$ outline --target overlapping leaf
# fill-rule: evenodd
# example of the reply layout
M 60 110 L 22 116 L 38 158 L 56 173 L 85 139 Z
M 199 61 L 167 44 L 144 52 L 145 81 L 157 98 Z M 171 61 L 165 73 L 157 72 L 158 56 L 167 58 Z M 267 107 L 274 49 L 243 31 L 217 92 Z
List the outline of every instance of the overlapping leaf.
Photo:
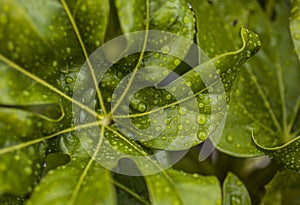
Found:
M 232 173 L 228 173 L 225 179 L 223 186 L 223 204 L 238 204 L 251 205 L 251 200 L 246 187 L 244 185 L 242 181 Z

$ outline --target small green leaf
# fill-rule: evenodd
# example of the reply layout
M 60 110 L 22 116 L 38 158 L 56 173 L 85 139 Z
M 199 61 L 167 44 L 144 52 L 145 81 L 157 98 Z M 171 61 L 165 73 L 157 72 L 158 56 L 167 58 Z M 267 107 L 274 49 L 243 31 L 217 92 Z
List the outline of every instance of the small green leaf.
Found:
M 150 199 L 153 205 L 164 205 L 171 204 L 169 205 L 184 204 L 197 204 L 216 205 L 221 204 L 221 192 L 219 183 L 216 177 L 210 176 L 202 176 L 195 174 L 191 175 L 186 173 L 170 169 L 166 171 L 167 176 L 168 174 L 169 179 L 164 176 L 163 177 L 164 173 L 154 174 L 156 175 L 144 176 L 149 190 Z
M 291 0 L 290 20 L 290 29 L 294 45 L 295 45 L 295 49 L 297 53 L 298 57 L 299 60 L 300 58 L 300 21 L 300 2 L 297 0 Z
M 57 205 L 60 204 L 68 205 L 79 204 L 105 204 L 112 205 L 116 204 L 116 194 L 113 185 L 110 171 L 102 167 L 94 161 L 94 159 L 89 157 L 78 141 L 76 137 L 68 135 L 69 140 L 65 142 L 65 146 L 70 148 L 68 151 L 72 158 L 70 162 L 53 170 L 50 170 L 42 180 L 38 186 L 36 186 L 32 195 L 27 203 L 28 205 L 49 204 Z
M 280 205 L 284 204 L 295 205 L 299 204 L 300 200 L 299 201 L 300 188 L 299 184 L 300 180 L 300 174 L 294 171 L 288 170 L 284 170 L 282 171 L 278 171 L 274 177 L 268 185 L 266 185 L 265 190 L 266 188 L 266 193 L 263 198 L 261 202 L 261 205 Z
M 232 173 L 228 173 L 225 179 L 223 186 L 223 204 L 226 205 L 251 205 L 251 200 L 249 195 L 247 189 L 241 180 L 233 174 Z

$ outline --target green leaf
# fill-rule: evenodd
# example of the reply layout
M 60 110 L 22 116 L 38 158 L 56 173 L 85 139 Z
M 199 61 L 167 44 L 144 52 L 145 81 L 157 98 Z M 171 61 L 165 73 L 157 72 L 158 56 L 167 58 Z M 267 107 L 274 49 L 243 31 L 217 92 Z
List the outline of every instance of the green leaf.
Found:
M 225 179 L 223 186 L 223 204 L 226 205 L 226 204 L 237 205 L 241 204 L 246 205 L 251 205 L 251 200 L 249 195 L 247 189 L 241 180 L 233 174 L 232 173 L 228 173 Z
M 93 158 L 90 158 L 82 148 L 76 137 L 72 136 L 67 136 L 74 139 L 69 139 L 68 143 L 72 143 L 73 149 L 69 151 L 73 159 L 68 164 L 61 166 L 54 170 L 50 170 L 38 186 L 36 186 L 34 191 L 27 204 L 31 205 L 40 204 L 65 204 L 63 205 L 72 204 L 116 204 L 116 194 L 113 186 L 111 182 L 112 180 L 110 171 L 105 169 L 95 162 Z
M 78 30 L 86 39 L 85 44 L 79 45 L 77 37 L 65 11 L 64 5 L 56 1 L 39 1 L 35 0 L 27 1 L 16 1 L 2 0 L 0 6 L 0 37 L 1 43 L 0 47 L 1 97 L 0 102 L 1 132 L 0 148 L 1 146 L 0 192 L 7 192 L 19 195 L 25 195 L 31 191 L 34 184 L 38 183 L 48 143 L 42 142 L 47 136 L 70 126 L 71 107 L 69 101 L 72 94 L 72 78 L 76 77 L 74 73 L 75 68 L 84 62 L 84 56 L 81 50 L 83 45 L 93 50 L 103 42 L 107 21 L 106 17 L 104 21 L 87 15 L 81 15 L 84 7 L 104 17 L 108 15 L 109 9 L 108 1 L 89 3 L 85 1 L 79 1 L 77 6 L 73 3 L 68 4 L 74 9 L 68 12 L 79 14 L 73 20 L 79 24 Z M 99 27 L 93 27 L 93 33 L 87 26 L 83 26 L 83 22 L 92 22 L 87 19 L 92 19 Z
M 139 52 L 114 63 L 117 54 L 111 57 L 109 50 L 105 55 L 109 62 L 114 62 L 112 68 L 103 76 L 102 82 L 96 82 L 99 78 L 96 68 L 101 67 L 101 63 L 94 65 L 88 58 L 93 51 L 104 43 L 111 3 L 107 0 L 102 1 L 32 0 L 0 0 L 0 41 L 6 43 L 0 44 L 0 87 L 1 91 L 0 108 L 0 159 L 0 190 L 1 198 L 12 196 L 30 196 L 28 204 L 92 204 L 97 203 L 116 204 L 116 196 L 109 170 L 117 171 L 119 159 L 130 158 L 137 164 L 144 175 L 160 171 L 159 174 L 147 176 L 146 181 L 151 201 L 155 204 L 177 202 L 188 203 L 187 194 L 191 186 L 198 193 L 206 190 L 215 190 L 202 197 L 193 197 L 194 203 L 205 202 L 220 203 L 218 183 L 214 177 L 197 177 L 171 171 L 162 172 L 164 168 L 152 154 L 159 153 L 159 149 L 182 150 L 202 142 L 217 128 L 225 113 L 219 102 L 229 100 L 229 93 L 240 68 L 250 56 L 254 55 L 259 49 L 259 40 L 256 34 L 244 28 L 240 31 L 242 45 L 233 49 L 219 51 L 209 62 L 200 61 L 200 65 L 164 86 L 152 86 L 138 92 L 134 99 L 129 95 L 132 88 L 131 83 L 139 80 L 150 82 L 157 77 L 161 82 L 167 76 L 157 72 L 151 72 L 146 75 L 138 75 L 138 70 L 150 65 L 166 67 L 169 75 L 181 62 L 175 56 L 185 57 L 194 38 L 194 17 L 186 1 L 178 0 L 165 2 L 161 1 L 116 1 L 120 24 L 124 32 L 146 30 L 144 37 L 149 37 L 150 29 L 159 29 L 171 32 L 178 36 L 187 38 L 188 45 L 182 41 L 177 45 L 173 38 L 160 41 L 159 37 L 153 38 L 161 52 L 146 52 L 148 38 L 143 39 L 143 50 Z M 159 136 L 148 134 L 146 139 L 139 142 L 132 137 L 140 133 L 130 132 L 124 133 L 116 123 L 123 117 L 134 122 L 135 126 L 141 129 L 156 125 L 150 114 L 162 119 L 160 111 L 164 111 L 167 115 L 166 127 Z M 95 106 L 92 110 L 82 102 L 72 98 L 75 84 L 83 78 L 92 83 L 96 96 L 87 90 L 82 97 L 83 101 L 89 98 Z M 65 161 L 61 159 L 52 167 L 43 167 L 45 161 L 49 160 L 53 153 L 70 154 L 70 162 L 64 165 Z M 214 88 L 216 93 L 221 92 L 214 86 L 220 80 L 224 85 L 226 96 L 222 99 L 207 95 Z M 113 116 L 122 102 L 129 102 L 131 113 L 121 116 Z M 111 107 L 111 102 L 114 97 L 113 92 L 115 88 L 125 88 L 118 98 L 119 102 Z M 162 195 L 158 190 L 169 186 L 170 191 L 174 191 L 174 195 Z M 168 90 L 175 89 L 178 96 L 182 97 L 184 103 L 178 102 Z M 85 76 L 78 72 L 84 65 L 89 69 Z M 132 39 L 128 38 L 125 50 L 130 48 Z M 127 83 L 123 80 L 128 74 L 132 76 Z M 73 119 L 73 113 L 80 114 L 79 119 Z M 170 56 L 168 50 L 172 50 L 174 56 Z M 80 125 L 76 124 L 81 119 L 84 123 Z M 138 24 L 126 23 L 133 20 Z M 82 146 L 91 148 L 84 151 Z M 128 5 L 136 11 L 127 9 Z M 192 109 L 200 110 L 200 114 Z M 204 77 L 208 82 L 203 82 Z
M 278 205 L 285 204 L 296 205 L 300 203 L 299 198 L 300 188 L 299 184 L 300 180 L 300 176 L 297 172 L 289 170 L 284 170 L 282 171 L 278 171 L 274 177 L 269 184 L 265 187 L 266 191 L 266 193 L 263 198 L 261 204 L 262 205 Z
M 289 10 L 285 2 L 279 1 L 275 3 L 276 15 L 274 21 L 270 21 L 256 2 L 252 1 L 243 1 L 232 4 L 227 1 L 213 3 L 219 9 L 220 13 L 226 16 L 226 26 L 232 25 L 233 29 L 241 24 L 246 25 L 255 31 L 260 35 L 262 43 L 262 50 L 253 58 L 248 61 L 245 68 L 235 82 L 232 92 L 229 111 L 223 135 L 218 145 L 218 149 L 226 153 L 236 156 L 244 157 L 260 155 L 262 150 L 252 144 L 252 134 L 257 142 L 260 146 L 266 148 L 279 147 L 296 138 L 299 133 L 299 123 L 298 114 L 299 108 L 300 90 L 297 84 L 299 77 L 300 79 L 299 64 L 296 56 L 293 51 L 294 49 L 288 27 L 289 23 L 288 14 Z M 232 22 L 237 22 L 234 27 Z M 278 158 L 269 152 L 273 157 Z
M 297 53 L 298 57 L 298 60 L 300 57 L 300 47 L 299 43 L 300 37 L 299 31 L 300 29 L 300 12 L 299 8 L 300 2 L 296 0 L 292 0 L 291 3 L 291 7 L 292 7 L 290 11 L 290 29 L 294 45 L 295 45 L 295 49 Z
M 201 176 L 193 173 L 193 175 L 171 169 L 166 172 L 170 178 L 166 179 L 163 175 L 163 173 L 154 175 L 144 176 L 149 190 L 150 199 L 153 205 L 174 204 L 201 204 L 214 205 L 221 204 L 221 193 L 220 186 L 218 181 L 215 177 L 211 176 Z

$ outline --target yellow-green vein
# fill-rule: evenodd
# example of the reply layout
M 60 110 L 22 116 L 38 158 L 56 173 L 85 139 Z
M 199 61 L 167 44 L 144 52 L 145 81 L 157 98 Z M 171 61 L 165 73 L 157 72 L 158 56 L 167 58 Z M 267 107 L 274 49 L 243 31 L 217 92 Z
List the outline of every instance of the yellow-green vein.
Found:
M 288 134 L 287 117 L 287 113 L 286 102 L 285 89 L 283 79 L 283 75 L 281 66 L 277 63 L 276 64 L 276 72 L 278 80 L 278 83 L 280 94 L 282 114 L 283 115 L 282 117 L 283 133 L 285 140 L 288 140 Z M 275 59 L 279 59 L 279 56 L 278 58 Z
M 117 135 L 120 139 L 124 140 L 124 141 L 138 152 L 150 162 L 161 171 L 166 179 L 170 184 L 174 186 L 174 184 L 170 176 L 165 172 L 164 173 L 164 169 L 163 169 L 159 166 L 160 165 L 155 162 L 157 161 L 155 161 L 150 158 L 149 157 L 144 151 L 140 149 L 135 145 L 129 141 L 126 137 L 122 136 L 120 133 L 113 129 L 107 126 L 108 127 L 104 127 L 108 130 L 112 132 Z
M 139 67 L 141 64 L 144 57 L 144 53 L 147 45 L 149 25 L 150 13 L 150 7 L 149 0 L 146 0 L 146 23 L 145 34 L 143 43 L 142 50 L 137 63 L 134 69 L 127 85 L 124 91 L 119 99 L 112 109 L 111 108 L 110 114 L 112 115 L 114 112 L 119 106 L 123 100 L 124 98 L 127 94 L 135 77 Z
M 243 106 L 239 101 L 237 105 L 241 108 L 248 114 L 247 116 L 253 121 L 258 124 L 264 129 L 269 132 L 273 134 L 275 134 L 275 132 L 270 128 L 266 126 L 258 120 L 251 114 L 250 113 L 245 107 L 246 106 Z
M 78 106 L 92 115 L 101 119 L 102 117 L 98 115 L 92 110 L 88 107 L 70 97 L 55 87 L 38 77 L 29 72 L 23 68 L 12 61 L 8 59 L 4 56 L 0 54 L 0 61 L 4 62 L 4 63 L 18 71 L 36 82 L 46 87 L 52 91 L 56 93 L 67 100 Z
M 300 109 L 300 94 L 298 97 L 294 108 L 293 111 L 290 121 L 288 125 L 288 132 L 291 133 L 293 126 L 296 120 L 297 114 L 299 113 Z
M 65 129 L 50 135 L 37 139 L 32 140 L 15 145 L 7 147 L 0 149 L 0 155 L 10 152 L 22 149 L 31 145 L 36 144 L 41 142 L 63 134 L 69 133 L 74 131 L 78 129 L 88 128 L 92 126 L 98 126 L 102 124 L 102 123 L 103 122 L 99 121 L 97 122 L 96 122 L 85 124 L 78 126 Z
M 249 66 L 247 66 L 246 69 L 250 76 L 255 79 L 253 82 L 255 85 L 256 89 L 257 89 L 260 96 L 265 104 L 265 106 L 269 113 L 274 124 L 280 133 L 282 133 L 282 129 L 276 116 L 272 108 L 271 109 L 271 104 L 270 104 L 268 99 L 257 79 L 253 72 Z M 269 106 L 266 106 L 267 105 Z
M 102 96 L 101 92 L 98 86 L 98 84 L 95 73 L 88 56 L 87 51 L 84 44 L 78 28 L 76 23 L 70 11 L 68 6 L 65 1 L 66 0 L 61 0 L 61 2 L 69 19 L 76 34 L 77 38 L 79 42 L 84 55 L 90 71 L 95 89 L 97 94 L 101 109 L 104 115 L 106 114 L 106 110 Z
M 111 181 L 118 187 L 128 193 L 134 197 L 142 203 L 146 205 L 150 205 L 150 203 L 131 190 L 122 184 L 114 180 Z
M 99 141 L 97 145 L 96 149 L 93 155 L 90 159 L 83 171 L 79 178 L 73 191 L 70 199 L 70 203 L 71 205 L 75 204 L 76 200 L 78 196 L 78 194 L 80 190 L 85 177 L 86 177 L 88 172 L 91 167 L 92 163 L 94 162 L 97 155 L 98 154 L 103 141 L 104 133 L 104 126 L 101 126 L 101 133 L 99 137 Z

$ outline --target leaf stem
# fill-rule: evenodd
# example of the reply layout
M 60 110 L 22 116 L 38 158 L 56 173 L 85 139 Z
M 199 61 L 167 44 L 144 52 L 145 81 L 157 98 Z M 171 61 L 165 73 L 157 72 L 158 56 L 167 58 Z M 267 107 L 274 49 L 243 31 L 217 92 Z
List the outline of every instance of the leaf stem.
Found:
M 56 93 L 67 100 L 78 106 L 89 113 L 90 114 L 98 118 L 98 119 L 102 119 L 102 116 L 98 115 L 92 110 L 88 107 L 70 97 L 55 87 L 38 77 L 29 72 L 23 68 L 12 61 L 8 59 L 4 56 L 0 54 L 0 61 L 1 61 L 18 71 L 36 82 L 46 87 L 52 91 Z
M 79 193 L 80 189 L 85 177 L 86 177 L 89 170 L 93 162 L 94 162 L 97 155 L 98 154 L 101 147 L 103 141 L 104 131 L 104 126 L 101 126 L 101 134 L 99 138 L 99 142 L 98 143 L 95 151 L 93 155 L 88 162 L 78 180 L 74 190 L 73 189 L 72 195 L 70 200 L 70 204 L 72 205 L 75 204 L 77 198 Z
M 293 132 L 292 131 L 293 126 L 296 120 L 297 114 L 299 113 L 300 109 L 300 94 L 297 99 L 295 107 L 294 107 L 290 122 L 289 121 L 288 128 L 289 133 Z
M 133 191 L 128 188 L 124 185 L 114 180 L 111 181 L 118 187 L 128 193 L 134 197 L 142 203 L 146 205 L 150 205 L 150 203 L 141 197 Z
M 266 106 L 267 109 L 272 119 L 274 124 L 280 133 L 282 133 L 282 127 L 281 127 L 277 118 L 270 104 L 268 99 L 261 86 L 257 80 L 253 81 L 255 85 L 256 89 L 257 89 L 260 96 L 264 102 L 266 104 L 270 106 Z M 250 67 L 247 67 L 247 72 L 252 76 L 256 78 L 255 74 L 253 72 Z
M 102 125 L 102 121 L 98 121 L 96 122 L 85 124 L 78 126 L 65 129 L 48 136 L 47 136 L 37 139 L 29 141 L 19 144 L 3 148 L 4 149 L 0 149 L 0 155 L 10 152 L 22 149 L 23 148 L 27 147 L 31 145 L 36 144 L 40 142 L 44 141 L 48 139 L 50 139 L 59 135 L 64 134 L 71 132 L 72 132 L 78 129 L 87 128 L 93 126 L 97 126 Z

